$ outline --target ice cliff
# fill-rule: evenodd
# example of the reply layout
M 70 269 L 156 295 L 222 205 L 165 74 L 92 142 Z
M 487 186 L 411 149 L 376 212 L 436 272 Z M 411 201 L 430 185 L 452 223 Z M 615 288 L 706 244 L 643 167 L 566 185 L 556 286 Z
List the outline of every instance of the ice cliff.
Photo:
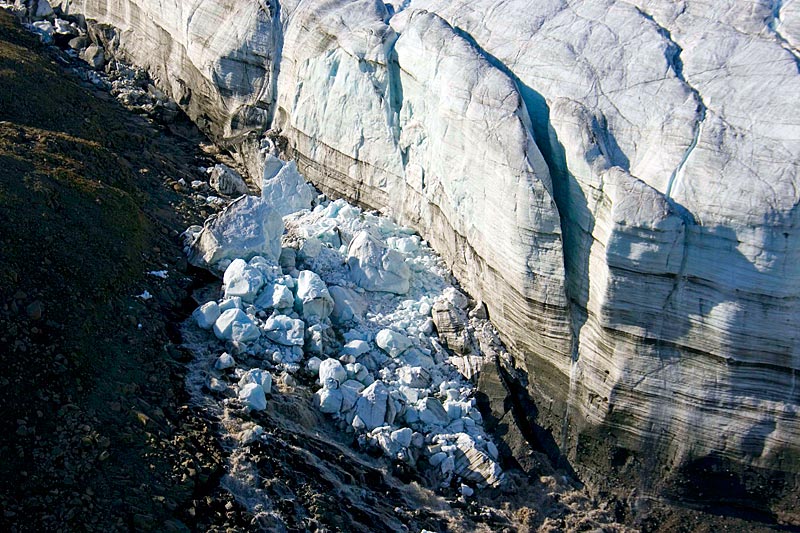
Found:
M 653 494 L 699 499 L 708 485 L 729 491 L 712 496 L 781 512 L 794 506 L 800 468 L 800 350 L 797 345 L 800 248 L 798 225 L 798 156 L 800 152 L 800 4 L 777 0 L 708 2 L 659 0 L 473 0 L 382 2 L 370 0 L 77 0 L 64 7 L 120 28 L 110 46 L 149 70 L 197 122 L 217 140 L 237 149 L 255 176 L 262 173 L 249 140 L 267 128 L 281 131 L 305 175 L 324 191 L 382 211 L 417 229 L 443 256 L 467 290 L 486 303 L 491 318 L 518 359 L 519 370 L 536 405 L 531 421 L 550 430 L 581 476 L 594 484 L 615 478 Z

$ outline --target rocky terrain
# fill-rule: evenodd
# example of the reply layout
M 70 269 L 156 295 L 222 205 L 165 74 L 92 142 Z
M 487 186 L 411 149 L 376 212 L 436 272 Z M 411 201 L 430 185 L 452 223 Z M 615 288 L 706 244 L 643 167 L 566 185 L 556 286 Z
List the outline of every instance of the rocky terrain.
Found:
M 101 97 L 109 88 L 122 102 L 165 123 L 177 119 L 179 106 L 255 179 L 264 174 L 258 135 L 269 126 L 307 177 L 324 192 L 382 210 L 419 231 L 443 257 L 465 289 L 485 306 L 513 357 L 488 357 L 479 381 L 485 417 L 514 473 L 504 494 L 488 492 L 461 513 L 431 494 L 387 478 L 365 484 L 379 493 L 386 482 L 393 499 L 313 504 L 338 484 L 361 486 L 383 468 L 343 452 L 337 463 L 310 437 L 319 424 L 309 399 L 280 400 L 259 422 L 286 454 L 282 468 L 299 472 L 308 451 L 323 461 L 285 487 L 269 484 L 273 499 L 292 494 L 300 508 L 280 509 L 277 525 L 310 529 L 397 520 L 411 529 L 521 529 L 622 528 L 615 521 L 648 530 L 753 529 L 736 517 L 798 527 L 798 422 L 794 217 L 797 152 L 795 11 L 792 3 L 718 6 L 711 13 L 693 3 L 545 2 L 529 17 L 514 16 L 526 3 L 232 2 L 164 5 L 147 2 L 88 2 L 61 7 L 112 24 L 65 29 L 41 2 L 17 5 L 17 14 L 47 20 L 31 29 L 76 52 L 55 60 L 67 66 L 77 55 L 110 77 L 79 69 L 77 75 Z M 119 236 L 66 231 L 79 217 L 60 216 L 58 230 L 18 241 L 12 223 L 6 229 L 11 253 L 6 306 L 14 364 L 50 371 L 37 357 L 53 356 L 60 379 L 42 374 L 43 401 L 66 398 L 79 412 L 51 433 L 31 421 L 53 422 L 42 408 L 30 410 L 20 367 L 8 366 L 7 395 L 19 417 L 7 424 L 20 440 L 14 453 L 55 448 L 35 471 L 10 465 L 6 521 L 19 525 L 23 516 L 34 515 L 48 528 L 60 520 L 38 510 L 58 501 L 63 516 L 86 501 L 107 510 L 115 491 L 43 489 L 53 467 L 70 470 L 65 480 L 101 478 L 100 468 L 131 466 L 127 456 L 147 457 L 167 481 L 153 488 L 142 483 L 121 527 L 146 528 L 170 519 L 170 527 L 252 526 L 253 517 L 216 484 L 230 464 L 225 445 L 207 435 L 209 420 L 181 407 L 181 365 L 158 365 L 165 353 L 188 362 L 171 327 L 198 274 L 185 265 L 177 248 L 177 232 L 228 202 L 202 193 L 212 162 L 186 124 L 156 131 L 158 150 L 127 129 L 96 123 L 74 101 L 57 82 L 34 91 L 18 60 L 3 71 L 8 82 L 28 85 L 7 91 L 3 120 L 17 129 L 7 145 L 64 135 L 36 149 L 59 154 L 56 168 L 92 164 L 95 150 L 107 149 L 123 177 L 70 185 L 100 201 L 94 229 L 111 225 Z M 17 180 L 6 205 L 26 205 L 28 219 L 13 211 L 20 228 L 42 227 L 40 199 L 66 175 L 57 171 L 53 184 L 41 178 Z M 47 242 L 60 262 L 83 247 L 68 243 L 77 233 L 91 245 L 60 280 L 50 263 L 36 277 L 23 266 Z M 143 337 L 102 334 L 111 314 L 140 334 L 149 327 L 134 310 L 150 315 L 152 333 Z M 51 307 L 66 313 L 61 327 L 77 340 L 54 339 L 41 321 Z M 112 395 L 126 394 L 152 408 L 133 409 L 131 423 L 115 433 L 123 403 Z M 132 387 L 114 388 L 108 367 L 136 374 Z M 52 291 L 74 286 L 76 305 L 62 307 Z M 53 444 L 43 432 L 66 444 L 87 426 L 84 449 Z M 18 147 L 8 166 L 24 176 L 34 161 L 21 163 Z M 121 494 L 139 480 L 119 477 L 107 482 Z M 120 57 L 147 68 L 153 84 L 137 71 L 116 62 Z M 75 264 L 89 264 L 107 274 L 83 278 Z M 171 466 L 187 450 L 204 464 Z M 332 469 L 334 485 L 313 485 L 322 469 Z M 73 145 L 87 127 L 93 132 L 88 149 Z M 725 518 L 668 506 L 668 501 L 713 512 Z M 43 497 L 26 499 L 21 477 Z M 108 437 L 90 432 L 113 419 Z M 140 194 L 141 176 L 158 179 Z M 430 512 L 405 516 L 400 510 L 418 507 Z M 357 470 L 342 474 L 342 456 Z M 162 202 L 182 205 L 180 218 Z M 99 337 L 111 346 L 94 355 Z M 15 94 L 48 94 L 21 101 Z M 33 42 L 8 28 L 12 39 Z M 94 191 L 108 186 L 109 201 Z M 297 427 L 298 410 L 310 419 Z M 96 514 L 99 525 L 115 515 Z M 221 169 L 211 179 L 227 182 Z

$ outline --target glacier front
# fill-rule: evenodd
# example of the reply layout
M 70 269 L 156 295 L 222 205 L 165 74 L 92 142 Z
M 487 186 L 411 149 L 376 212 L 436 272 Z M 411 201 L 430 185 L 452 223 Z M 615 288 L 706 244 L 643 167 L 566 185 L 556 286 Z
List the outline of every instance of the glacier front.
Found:
M 798 522 L 800 476 L 800 350 L 797 345 L 800 262 L 798 163 L 800 152 L 800 10 L 779 0 L 702 2 L 698 0 L 473 0 L 384 2 L 337 0 L 77 0 L 62 7 L 119 28 L 108 48 L 145 67 L 207 133 L 239 154 L 255 177 L 263 172 L 252 142 L 269 127 L 288 139 L 287 153 L 321 190 L 385 212 L 418 230 L 446 260 L 466 290 L 487 305 L 489 315 L 518 361 L 515 372 L 536 404 L 529 421 L 550 431 L 583 480 L 595 486 L 636 487 L 642 494 L 682 499 L 724 501 L 762 509 Z

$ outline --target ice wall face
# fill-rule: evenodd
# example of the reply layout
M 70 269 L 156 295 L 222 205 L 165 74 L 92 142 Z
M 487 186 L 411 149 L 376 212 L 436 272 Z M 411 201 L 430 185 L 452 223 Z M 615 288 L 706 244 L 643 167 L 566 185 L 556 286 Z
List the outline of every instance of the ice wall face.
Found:
M 389 16 L 383 4 L 372 1 L 344 2 L 338 1 L 301 3 L 285 20 L 284 51 L 278 85 L 278 107 L 275 124 L 290 140 L 291 155 L 299 160 L 306 174 L 323 189 L 388 212 L 419 229 L 452 266 L 464 286 L 487 302 L 494 321 L 505 331 L 518 333 L 510 337 L 522 353 L 568 351 L 570 340 L 566 307 L 560 225 L 547 166 L 532 138 L 528 113 L 512 79 L 493 66 L 436 14 L 416 11 L 403 18 L 397 30 L 384 22 Z
M 135 62 L 149 66 L 198 122 L 219 139 L 233 142 L 250 130 L 279 127 L 305 174 L 324 190 L 388 212 L 417 228 L 449 262 L 470 293 L 487 302 L 491 317 L 520 358 L 538 409 L 535 421 L 551 430 L 585 479 L 599 481 L 610 471 L 626 480 L 667 480 L 665 490 L 675 493 L 682 480 L 705 468 L 729 470 L 756 507 L 770 497 L 756 489 L 764 473 L 784 479 L 782 495 L 791 494 L 800 468 L 798 309 L 798 156 L 800 149 L 799 13 L 795 2 L 583 1 L 414 0 L 390 5 L 368 0 L 163 2 L 82 0 L 71 7 L 122 29 L 121 46 Z
M 258 129 L 271 120 L 274 105 L 277 62 L 281 45 L 278 2 L 271 0 L 247 2 L 235 0 L 75 0 L 62 3 L 64 11 L 80 13 L 119 29 L 119 36 L 111 46 L 121 45 L 120 51 L 138 65 L 147 68 L 155 80 L 163 86 L 198 125 L 219 141 L 230 141 L 251 130 Z
M 792 27 L 793 13 L 783 13 L 780 3 L 731 3 L 655 2 L 552 2 L 528 19 L 512 16 L 525 2 L 497 5 L 469 2 L 417 2 L 414 7 L 433 8 L 516 76 L 531 113 L 537 139 L 550 164 L 563 224 L 567 286 L 577 347 L 570 407 L 577 427 L 585 421 L 613 430 L 619 447 L 658 456 L 655 462 L 678 467 L 703 456 L 721 465 L 741 464 L 797 470 L 798 403 L 797 286 L 798 273 L 797 192 L 800 117 L 797 48 L 780 30 Z M 593 430 L 570 429 L 572 455 L 594 463 L 598 455 Z

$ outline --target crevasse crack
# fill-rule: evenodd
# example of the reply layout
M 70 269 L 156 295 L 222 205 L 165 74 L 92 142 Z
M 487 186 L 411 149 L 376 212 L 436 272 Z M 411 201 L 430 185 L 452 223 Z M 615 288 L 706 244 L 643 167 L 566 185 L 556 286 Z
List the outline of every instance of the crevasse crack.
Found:
M 702 127 L 708 110 L 698 89 L 693 86 L 686 78 L 683 71 L 684 66 L 682 59 L 683 49 L 673 38 L 669 30 L 657 22 L 653 16 L 637 7 L 639 13 L 656 26 L 657 30 L 669 43 L 669 47 L 666 53 L 667 62 L 677 77 L 692 93 L 697 103 L 696 118 L 693 138 L 680 161 L 671 174 L 664 195 L 671 200 L 674 187 L 684 177 L 684 169 L 687 162 L 697 145 L 702 131 Z

